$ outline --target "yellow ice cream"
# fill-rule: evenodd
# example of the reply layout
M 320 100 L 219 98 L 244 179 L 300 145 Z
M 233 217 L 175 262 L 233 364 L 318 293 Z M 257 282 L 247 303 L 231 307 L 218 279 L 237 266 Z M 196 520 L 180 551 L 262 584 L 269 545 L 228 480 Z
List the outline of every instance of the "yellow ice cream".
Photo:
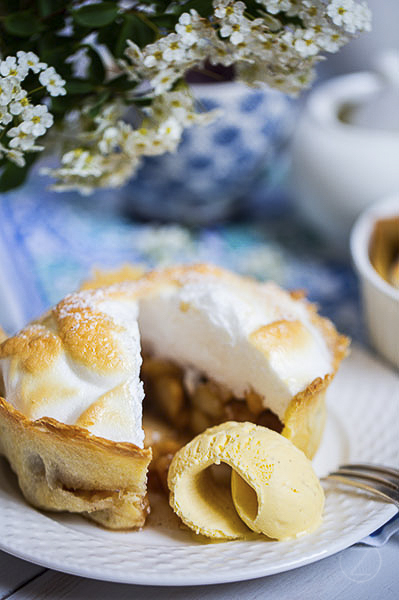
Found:
M 245 537 L 251 530 L 279 540 L 288 539 L 314 530 L 321 522 L 324 500 L 324 493 L 310 461 L 290 441 L 274 431 L 251 423 L 226 422 L 218 426 L 208 429 L 178 451 L 169 467 L 168 482 L 171 506 L 184 523 L 197 533 L 213 538 L 236 539 Z M 232 468 L 231 487 L 224 486 L 213 477 L 209 467 L 223 462 Z

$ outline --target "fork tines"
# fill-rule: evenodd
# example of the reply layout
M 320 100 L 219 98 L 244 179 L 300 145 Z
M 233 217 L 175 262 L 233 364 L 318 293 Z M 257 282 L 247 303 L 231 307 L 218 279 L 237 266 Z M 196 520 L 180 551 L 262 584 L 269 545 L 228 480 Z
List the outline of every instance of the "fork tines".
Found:
M 328 479 L 332 479 L 341 483 L 364 489 L 392 502 L 399 507 L 399 470 L 392 467 L 388 467 L 367 463 L 360 463 L 358 464 L 348 464 L 340 466 L 337 470 L 328 475 Z
M 345 469 L 366 471 L 370 471 L 387 475 L 399 479 L 399 469 L 382 465 L 369 463 L 353 463 L 349 464 L 340 465 L 339 469 Z

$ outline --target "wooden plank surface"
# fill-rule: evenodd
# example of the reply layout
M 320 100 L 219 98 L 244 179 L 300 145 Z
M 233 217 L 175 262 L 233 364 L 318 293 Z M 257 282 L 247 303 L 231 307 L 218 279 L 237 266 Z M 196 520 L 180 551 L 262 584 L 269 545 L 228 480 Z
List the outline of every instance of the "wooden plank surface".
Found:
M 0 599 L 6 598 L 16 590 L 32 579 L 45 571 L 42 567 L 26 562 L 0 551 Z
M 376 600 L 380 598 L 387 600 L 396 600 L 399 596 L 399 579 L 397 573 L 399 550 L 399 536 L 395 535 L 386 547 L 372 548 L 358 545 L 316 563 L 284 573 L 250 581 L 228 584 L 188 587 L 154 587 L 116 584 L 86 579 L 50 571 L 45 572 L 11 595 L 6 600 L 207 600 L 262 600 L 266 598 L 275 598 L 279 600 L 295 600 L 305 598 L 317 598 L 321 600 Z

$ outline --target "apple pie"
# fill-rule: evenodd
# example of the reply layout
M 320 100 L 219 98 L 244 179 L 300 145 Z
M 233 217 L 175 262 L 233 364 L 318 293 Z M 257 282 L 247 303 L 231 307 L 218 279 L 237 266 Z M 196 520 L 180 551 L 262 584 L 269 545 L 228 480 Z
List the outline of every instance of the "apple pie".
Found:
M 332 323 L 318 314 L 315 307 L 299 294 L 286 292 L 272 282 L 260 283 L 214 266 L 206 264 L 174 267 L 143 273 L 134 269 L 118 284 L 118 277 L 105 280 L 113 284 L 104 287 L 88 282 L 85 290 L 69 295 L 42 317 L 0 345 L 0 363 L 4 398 L 0 402 L 0 452 L 6 456 L 17 475 L 21 489 L 29 502 L 40 508 L 78 512 L 110 528 L 142 527 L 148 510 L 147 491 L 148 468 L 165 482 L 170 460 L 178 448 L 196 434 L 226 421 L 248 421 L 273 429 L 289 439 L 311 459 L 318 447 L 325 423 L 325 393 L 347 351 L 348 339 L 338 333 Z M 169 434 L 163 435 L 151 423 L 160 422 Z

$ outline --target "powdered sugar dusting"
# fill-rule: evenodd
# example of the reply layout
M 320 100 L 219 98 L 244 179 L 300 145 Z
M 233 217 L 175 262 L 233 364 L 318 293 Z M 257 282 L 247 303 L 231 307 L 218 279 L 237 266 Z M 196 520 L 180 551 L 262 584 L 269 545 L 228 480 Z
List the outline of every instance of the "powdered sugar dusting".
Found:
M 118 441 L 129 441 L 143 446 L 142 415 L 143 389 L 140 381 L 141 341 L 156 355 L 173 361 L 187 369 L 196 369 L 231 390 L 236 397 L 243 397 L 248 390 L 253 390 L 265 399 L 265 406 L 282 418 L 291 399 L 315 379 L 332 372 L 332 356 L 322 332 L 314 322 L 306 303 L 295 299 L 272 283 L 260 284 L 209 265 L 195 265 L 151 271 L 138 280 L 119 283 L 105 288 L 90 289 L 69 295 L 39 322 L 31 325 L 1 347 L 10 349 L 2 358 L 7 397 L 32 418 L 46 415 L 71 424 L 81 420 L 90 431 Z M 31 339 L 48 341 L 42 346 L 49 348 L 48 361 L 40 364 L 40 369 L 46 368 L 46 394 L 40 370 L 30 366 L 29 396 L 24 397 L 26 372 L 20 368 L 11 378 L 8 357 L 14 354 L 22 360 L 22 350 L 13 350 L 12 345 L 17 338 L 22 344 L 25 362 L 35 351 Z M 293 334 L 290 346 L 282 336 L 274 347 L 267 325 L 283 322 L 300 322 L 307 332 L 302 341 Z M 262 336 L 270 337 L 264 349 L 252 342 L 253 333 L 263 328 Z

